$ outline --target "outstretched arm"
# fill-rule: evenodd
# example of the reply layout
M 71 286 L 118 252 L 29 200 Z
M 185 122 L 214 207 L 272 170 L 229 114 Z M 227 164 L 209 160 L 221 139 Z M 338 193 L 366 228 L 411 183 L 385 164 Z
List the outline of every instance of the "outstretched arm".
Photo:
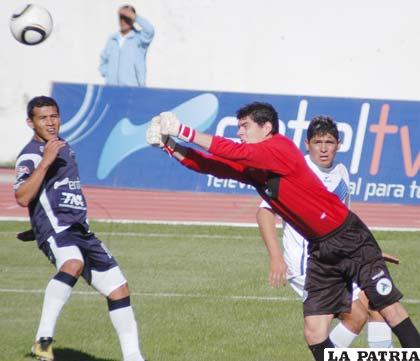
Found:
M 287 159 L 293 157 L 295 153 L 301 154 L 297 147 L 290 141 L 286 138 L 282 140 L 282 144 L 278 144 L 274 147 L 265 142 L 261 142 L 252 144 L 242 143 L 237 143 L 225 138 L 218 136 L 212 136 L 198 131 L 184 124 L 180 123 L 175 114 L 171 112 L 164 112 L 160 114 L 161 122 L 161 131 L 163 135 L 168 135 L 176 137 L 186 142 L 194 143 L 215 156 L 240 164 L 245 167 L 250 167 L 258 169 L 269 170 L 281 174 L 289 173 L 294 164 Z
M 197 172 L 207 174 L 211 174 L 219 178 L 225 178 L 234 179 L 247 184 L 253 184 L 244 172 L 244 167 L 234 162 L 218 157 L 203 153 L 194 149 L 186 147 L 176 142 L 168 135 L 161 135 L 161 120 L 160 116 L 156 116 L 152 120 L 147 131 L 146 137 L 149 144 L 153 146 L 158 147 L 164 150 L 186 167 Z

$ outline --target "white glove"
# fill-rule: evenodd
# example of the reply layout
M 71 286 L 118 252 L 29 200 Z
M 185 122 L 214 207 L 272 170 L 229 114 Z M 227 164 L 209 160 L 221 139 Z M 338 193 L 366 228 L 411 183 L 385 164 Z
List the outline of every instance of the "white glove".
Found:
M 165 135 L 178 136 L 180 125 L 181 125 L 175 114 L 171 112 L 162 112 L 159 117 L 160 119 L 161 129 L 161 133 Z
M 160 115 L 161 134 L 166 135 L 175 136 L 184 141 L 187 142 L 193 141 L 195 134 L 195 130 L 185 125 L 180 123 L 175 113 L 169 112 L 162 112 Z
M 175 150 L 176 142 L 172 138 L 167 135 L 163 135 L 161 132 L 161 123 L 160 125 L 161 120 L 159 116 L 153 117 L 149 126 L 146 133 L 146 137 L 147 143 L 154 147 L 158 147 L 166 151 L 171 157 Z
M 164 144 L 163 139 L 162 140 L 163 135 L 161 133 L 160 117 L 158 116 L 154 116 L 156 117 L 153 117 L 148 128 L 147 127 L 146 136 L 146 142 L 152 146 L 162 148 Z

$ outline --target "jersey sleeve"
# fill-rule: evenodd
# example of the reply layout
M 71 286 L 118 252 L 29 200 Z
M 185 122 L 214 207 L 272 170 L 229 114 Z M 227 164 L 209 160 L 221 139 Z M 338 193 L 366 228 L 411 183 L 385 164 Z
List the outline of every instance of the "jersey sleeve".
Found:
M 243 183 L 251 184 L 250 179 L 244 175 L 244 167 L 236 163 L 213 155 L 209 155 L 189 147 L 187 153 L 181 163 L 186 167 L 199 173 L 210 174 L 218 178 L 229 178 L 237 180 Z
M 268 170 L 283 175 L 288 174 L 294 169 L 295 146 L 291 141 L 278 138 L 274 139 L 272 138 L 262 142 L 250 144 L 242 143 L 237 143 L 229 139 L 214 135 L 209 151 L 211 153 L 222 158 L 234 161 L 246 167 L 264 170 Z
M 137 15 L 136 18 L 134 25 L 136 28 L 137 32 L 139 36 L 140 44 L 141 46 L 145 47 L 149 46 L 149 45 L 153 39 L 155 31 L 153 25 L 145 18 L 141 16 Z
M 343 165 L 345 164 L 340 164 L 340 170 L 341 176 L 347 187 L 347 194 L 344 200 L 344 202 L 349 209 L 350 206 L 350 196 L 351 198 L 350 190 L 350 183 L 349 174 L 347 168 Z
M 38 165 L 42 158 L 39 154 L 23 154 L 17 159 L 15 169 L 15 181 L 13 187 L 15 191 L 28 179 Z

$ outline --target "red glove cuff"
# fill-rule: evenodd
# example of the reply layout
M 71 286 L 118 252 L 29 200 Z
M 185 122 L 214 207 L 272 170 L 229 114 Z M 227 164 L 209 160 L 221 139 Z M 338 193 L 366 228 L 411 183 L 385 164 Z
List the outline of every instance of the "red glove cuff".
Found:
M 195 129 L 189 127 L 181 123 L 178 132 L 178 138 L 186 142 L 193 142 L 195 137 L 196 132 Z

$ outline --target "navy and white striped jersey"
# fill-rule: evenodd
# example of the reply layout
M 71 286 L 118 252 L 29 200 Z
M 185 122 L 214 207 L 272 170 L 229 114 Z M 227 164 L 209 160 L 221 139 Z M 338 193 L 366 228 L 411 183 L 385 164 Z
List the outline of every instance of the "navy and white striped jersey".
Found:
M 87 207 L 86 200 L 82 192 L 77 165 L 75 157 L 75 153 L 67 143 L 64 147 L 60 149 L 58 156 L 48 170 L 38 194 L 29 204 L 29 215 L 34 232 L 39 245 L 43 243 L 48 238 L 63 231 L 68 228 L 73 224 L 79 223 L 87 228 L 86 215 L 87 217 Z M 16 178 L 14 186 L 15 191 L 27 180 L 38 165 L 42 159 L 45 143 L 32 139 L 23 149 L 19 155 L 16 162 Z

